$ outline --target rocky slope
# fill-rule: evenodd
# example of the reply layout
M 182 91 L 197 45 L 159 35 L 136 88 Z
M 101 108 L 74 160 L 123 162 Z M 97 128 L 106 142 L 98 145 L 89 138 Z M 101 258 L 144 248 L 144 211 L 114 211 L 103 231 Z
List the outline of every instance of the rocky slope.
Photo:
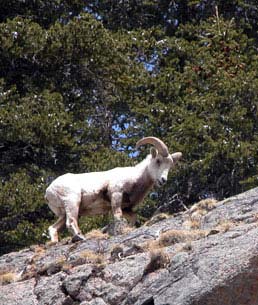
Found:
M 87 241 L 73 243 L 69 240 L 65 240 L 55 245 L 39 245 L 14 253 L 6 254 L 0 258 L 0 305 L 22 304 L 31 305 L 68 305 L 72 304 L 91 305 L 205 305 L 254 305 L 258 303 L 258 187 L 247 192 L 220 202 L 212 200 L 204 200 L 194 206 L 189 210 L 174 217 L 160 215 L 144 226 L 116 237 L 111 237 L 96 231 L 87 235 Z

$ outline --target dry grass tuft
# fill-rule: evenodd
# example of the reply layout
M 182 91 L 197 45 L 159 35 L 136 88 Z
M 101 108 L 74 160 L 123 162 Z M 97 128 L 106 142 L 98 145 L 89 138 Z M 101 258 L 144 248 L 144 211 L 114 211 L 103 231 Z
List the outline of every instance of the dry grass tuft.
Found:
M 62 266 L 61 270 L 64 271 L 64 272 L 69 274 L 72 268 L 73 268 L 71 264 L 69 263 L 64 263 Z
M 1 266 L 0 272 L 0 276 L 7 273 L 9 273 L 13 270 L 10 270 L 10 268 L 6 266 Z
M 67 262 L 67 258 L 63 255 L 62 255 L 58 257 L 55 263 L 59 265 L 63 265 Z
M 182 225 L 184 228 L 189 230 L 192 229 L 200 229 L 201 225 L 201 221 L 199 220 L 188 218 Z
M 18 278 L 17 274 L 10 272 L 6 272 L 8 273 L 1 274 L 0 277 L 0 284 L 3 285 L 7 284 L 12 283 L 18 280 Z
M 159 241 L 157 240 L 150 240 L 145 242 L 141 245 L 139 246 L 145 251 L 153 251 L 157 250 L 161 248 L 159 244 Z
M 60 255 L 55 261 L 49 262 L 46 263 L 40 266 L 36 267 L 35 271 L 37 274 L 44 275 L 51 275 L 57 273 L 62 270 L 62 269 L 65 264 L 67 264 L 67 259 L 64 255 Z
M 110 236 L 106 233 L 104 233 L 100 230 L 94 230 L 90 231 L 89 233 L 87 233 L 85 237 L 88 239 L 108 239 L 109 237 Z
M 46 251 L 44 247 L 38 246 L 34 246 L 33 249 L 35 254 L 34 254 L 30 260 L 31 265 L 32 264 L 38 261 L 43 257 L 44 257 Z
M 194 240 L 196 240 L 207 236 L 208 232 L 207 230 L 200 230 L 196 229 L 198 230 L 169 230 L 161 234 L 159 238 L 157 240 L 153 240 L 145 242 L 142 246 L 140 247 L 146 251 L 155 251 L 160 249 L 166 247 L 177 244 L 178 243 L 188 243 Z
M 126 234 L 131 232 L 135 229 L 134 228 L 129 226 L 125 226 L 122 230 L 122 234 Z
M 96 253 L 90 250 L 87 250 L 80 252 L 79 257 L 86 261 L 85 262 L 85 263 L 102 264 L 104 263 L 104 258 L 103 254 Z
M 187 229 L 200 229 L 201 225 L 201 221 L 203 217 L 204 216 L 211 210 L 216 207 L 218 202 L 217 200 L 212 198 L 208 198 L 200 201 L 192 206 L 189 211 L 190 212 L 188 217 L 183 224 L 183 227 Z
M 202 208 L 200 208 L 198 209 L 193 212 L 192 213 L 190 217 L 193 220 L 200 221 L 204 215 L 205 215 L 209 212 L 208 211 Z
M 211 210 L 215 208 L 217 206 L 218 200 L 217 200 L 213 198 L 206 198 L 208 199 L 204 199 L 202 200 L 198 203 L 199 207 L 207 210 Z
M 170 230 L 160 235 L 158 242 L 159 241 L 159 246 L 164 247 L 169 246 L 180 242 L 184 242 L 186 238 L 185 231 L 174 230 Z
M 207 231 L 205 230 L 191 230 L 193 231 L 185 230 L 169 230 L 162 234 L 161 235 L 158 240 L 160 246 L 162 247 L 166 247 L 177 243 L 184 242 L 188 242 L 190 241 L 199 239 L 206 236 L 207 235 Z
M 216 207 L 218 202 L 219 201 L 213 198 L 206 198 L 208 199 L 204 199 L 195 204 L 190 208 L 190 212 L 194 212 L 201 209 L 204 210 L 209 211 Z
M 36 253 L 40 253 L 45 252 L 46 247 L 44 246 L 46 245 L 32 245 L 31 247 L 30 245 L 30 250 L 34 251 Z
M 160 250 L 150 251 L 149 256 L 150 254 L 150 261 L 147 265 L 144 270 L 143 275 L 144 276 L 150 273 L 162 268 L 166 268 L 169 264 L 170 263 L 170 259 L 168 255 L 163 249 L 158 249 Z
M 150 226 L 156 223 L 165 219 L 167 219 L 171 217 L 172 217 L 172 216 L 165 213 L 159 213 L 161 214 L 154 215 L 150 220 L 146 221 L 144 225 L 146 226 Z
M 236 222 L 235 222 L 231 220 L 222 220 L 222 222 L 221 220 L 215 228 L 215 230 L 218 230 L 219 232 L 223 232 L 223 233 L 228 231 L 231 228 L 235 226 L 236 226 Z

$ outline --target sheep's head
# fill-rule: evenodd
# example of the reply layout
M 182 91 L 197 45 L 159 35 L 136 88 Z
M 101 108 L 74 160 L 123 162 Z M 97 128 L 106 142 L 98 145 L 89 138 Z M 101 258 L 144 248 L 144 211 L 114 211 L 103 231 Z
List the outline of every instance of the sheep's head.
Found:
M 150 161 L 148 167 L 149 172 L 152 178 L 155 182 L 157 186 L 162 186 L 167 182 L 167 178 L 169 170 L 175 166 L 175 165 L 182 156 L 182 152 L 177 152 L 170 155 L 166 145 L 159 139 L 155 137 L 145 137 L 137 142 L 136 147 L 137 148 L 142 145 L 148 144 L 152 144 L 154 147 L 151 148 L 151 154 Z

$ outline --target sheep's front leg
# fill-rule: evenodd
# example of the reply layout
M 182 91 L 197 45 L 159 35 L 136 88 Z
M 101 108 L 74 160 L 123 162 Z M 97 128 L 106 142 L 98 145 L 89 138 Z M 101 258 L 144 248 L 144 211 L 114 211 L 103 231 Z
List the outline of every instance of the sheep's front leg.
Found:
M 121 206 L 122 202 L 122 193 L 118 192 L 116 192 L 112 194 L 111 199 L 111 203 L 114 220 L 114 222 L 108 225 L 107 229 L 105 230 L 111 235 L 116 235 L 123 234 L 124 232 L 125 226 L 126 228 L 128 224 L 126 220 L 126 219 L 123 218 Z
M 122 201 L 122 193 L 118 192 L 116 192 L 112 194 L 111 198 L 111 202 L 112 210 L 115 222 L 117 220 L 121 220 L 122 218 L 122 211 L 121 207 Z

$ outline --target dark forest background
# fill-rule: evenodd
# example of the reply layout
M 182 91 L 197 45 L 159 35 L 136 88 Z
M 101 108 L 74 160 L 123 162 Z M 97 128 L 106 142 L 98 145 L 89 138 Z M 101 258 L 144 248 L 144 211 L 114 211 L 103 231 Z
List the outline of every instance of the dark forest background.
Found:
M 258 181 L 258 6 L 255 0 L 204 1 L 192 0 L 105 1 L 61 0 L 2 0 L 0 6 L 0 245 L 0 254 L 46 240 L 45 231 L 54 218 L 44 200 L 45 189 L 54 178 L 66 172 L 86 172 L 133 164 L 143 158 L 147 148 L 139 156 L 134 149 L 136 141 L 143 136 L 157 136 L 167 144 L 171 152 L 182 151 L 184 158 L 177 170 L 170 174 L 170 179 L 167 187 L 152 193 L 138 212 L 140 221 L 148 218 L 157 210 L 175 212 L 205 197 L 224 198 L 256 186 Z M 108 220 L 104 217 L 81 220 L 83 232 L 101 226 Z

